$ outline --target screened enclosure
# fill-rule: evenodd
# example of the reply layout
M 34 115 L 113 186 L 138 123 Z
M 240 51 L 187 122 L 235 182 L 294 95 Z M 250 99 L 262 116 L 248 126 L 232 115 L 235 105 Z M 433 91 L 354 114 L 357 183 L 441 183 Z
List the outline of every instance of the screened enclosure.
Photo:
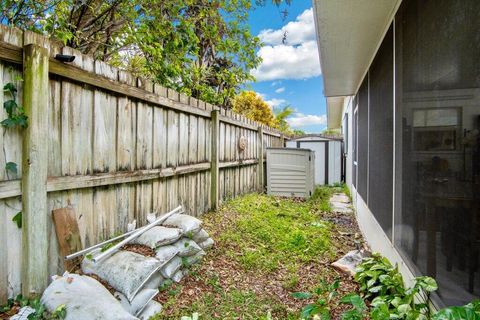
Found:
M 439 284 L 439 292 L 433 299 L 439 306 L 464 304 L 480 296 L 480 58 L 480 2 L 476 0 L 426 0 L 422 1 L 404 0 L 401 5 L 358 91 L 351 109 L 352 123 L 352 182 L 358 193 L 414 274 L 434 276 Z

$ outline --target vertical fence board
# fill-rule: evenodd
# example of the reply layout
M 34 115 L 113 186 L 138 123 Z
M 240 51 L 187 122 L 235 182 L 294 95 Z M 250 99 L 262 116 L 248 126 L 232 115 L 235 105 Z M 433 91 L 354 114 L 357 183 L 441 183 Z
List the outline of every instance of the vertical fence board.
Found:
M 48 276 L 48 249 L 47 198 L 46 185 L 47 179 L 48 147 L 45 147 L 43 139 L 47 136 L 48 116 L 48 92 L 49 85 L 48 74 L 48 67 L 49 63 L 47 50 L 33 44 L 24 47 L 23 65 L 24 69 L 24 83 L 23 98 L 25 114 L 28 118 L 28 127 L 23 131 L 22 188 L 23 199 L 22 204 L 22 242 L 23 247 L 22 272 L 22 294 L 26 297 L 39 296 L 47 286 Z

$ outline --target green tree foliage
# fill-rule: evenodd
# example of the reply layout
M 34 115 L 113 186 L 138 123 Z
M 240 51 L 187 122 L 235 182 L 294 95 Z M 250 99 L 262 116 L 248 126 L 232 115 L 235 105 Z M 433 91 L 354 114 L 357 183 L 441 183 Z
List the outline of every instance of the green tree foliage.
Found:
M 234 98 L 232 110 L 247 117 L 247 118 L 264 124 L 269 126 L 276 127 L 277 123 L 274 115 L 270 107 L 256 92 L 252 91 L 243 91 L 238 95 Z
M 306 134 L 305 131 L 298 129 L 293 129 L 293 135 L 298 136 L 302 136 Z
M 281 131 L 288 134 L 292 134 L 293 132 L 289 125 L 286 119 L 294 113 L 294 109 L 290 106 L 284 106 L 286 107 L 274 109 L 275 116 L 276 120 L 276 127 Z
M 260 60 L 254 51 L 260 47 L 260 41 L 250 33 L 248 23 L 248 13 L 253 9 L 251 0 L 1 0 L 0 23 L 44 33 L 59 39 L 69 46 L 95 57 L 131 71 L 140 76 L 147 77 L 165 86 L 211 103 L 227 107 L 231 107 L 231 101 L 241 85 L 254 80 L 249 71 L 259 65 Z M 271 0 L 278 5 L 288 0 Z

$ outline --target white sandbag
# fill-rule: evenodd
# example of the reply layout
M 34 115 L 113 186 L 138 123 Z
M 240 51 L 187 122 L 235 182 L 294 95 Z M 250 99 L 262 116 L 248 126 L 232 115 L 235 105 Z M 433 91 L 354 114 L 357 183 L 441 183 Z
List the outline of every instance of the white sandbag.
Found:
M 183 278 L 185 274 L 184 270 L 181 269 L 179 270 L 172 276 L 172 280 L 177 283 L 179 283 Z
M 152 223 L 157 220 L 156 213 L 150 213 L 148 214 L 147 215 L 147 221 L 149 224 Z
M 124 309 L 131 314 L 137 316 L 141 313 L 150 301 L 158 294 L 159 290 L 157 289 L 141 289 L 133 299 L 132 302 L 129 302 L 125 295 L 117 291 L 114 295 L 115 298 L 117 298 Z
M 161 226 L 156 226 L 145 232 L 137 238 L 132 241 L 132 243 L 137 244 L 145 245 L 153 249 L 154 249 L 160 246 L 171 244 L 177 241 L 182 235 L 182 230 L 177 228 L 169 228 Z
M 203 229 L 202 229 L 198 231 L 198 232 L 193 235 L 192 240 L 194 240 L 197 244 L 202 242 L 206 240 L 210 237 L 208 233 Z
M 119 301 L 114 298 L 107 289 L 96 280 L 91 277 L 65 273 L 63 277 L 58 277 L 47 287 L 42 296 L 41 301 L 49 312 L 54 312 L 59 306 L 64 305 L 66 309 L 66 316 L 65 320 L 82 320 L 86 319 L 86 314 L 88 319 L 118 320 L 139 320 L 124 310 Z
M 130 302 L 137 293 L 162 266 L 161 262 L 155 258 L 145 256 L 129 251 L 119 251 L 102 261 L 95 264 L 92 260 L 85 258 L 82 262 L 82 271 L 86 274 L 95 274 L 105 281 L 115 289 L 125 295 Z M 98 250 L 93 256 L 100 253 Z
M 154 316 L 162 311 L 162 306 L 159 302 L 152 300 L 151 300 L 144 309 L 139 316 L 139 319 L 142 320 L 147 320 Z
M 172 259 L 160 269 L 162 276 L 167 279 L 171 279 L 174 274 L 182 267 L 182 260 L 180 257 L 176 256 Z
M 191 265 L 199 263 L 206 254 L 207 253 L 203 250 L 201 250 L 194 255 L 186 258 L 186 260 L 187 266 L 191 266 Z
M 157 271 L 145 284 L 143 287 L 143 289 L 157 289 L 163 284 L 164 280 L 165 280 L 160 271 Z
M 174 214 L 165 220 L 162 225 L 167 226 L 174 227 L 182 229 L 184 234 L 190 234 L 190 236 L 198 232 L 201 228 L 202 221 L 192 216 L 184 214 Z
M 183 257 L 188 257 L 193 255 L 200 251 L 201 249 L 197 244 L 196 242 L 190 239 L 186 238 L 182 238 L 174 244 L 173 245 L 179 250 L 178 255 L 178 256 Z
M 127 232 L 130 232 L 136 229 L 136 220 L 135 218 L 132 222 L 127 224 Z
M 212 238 L 208 238 L 208 239 L 200 243 L 198 243 L 198 245 L 201 249 L 206 250 L 210 249 L 214 244 L 214 240 Z
M 156 258 L 161 261 L 168 261 L 178 254 L 179 250 L 176 246 L 172 245 L 166 245 L 164 246 L 159 247 L 155 250 L 156 252 Z

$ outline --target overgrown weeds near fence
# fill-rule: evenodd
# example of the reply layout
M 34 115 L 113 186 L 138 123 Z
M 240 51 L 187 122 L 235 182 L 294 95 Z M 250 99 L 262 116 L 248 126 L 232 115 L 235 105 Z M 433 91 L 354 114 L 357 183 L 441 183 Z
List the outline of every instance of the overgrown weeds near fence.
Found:
M 354 221 L 348 226 L 336 224 L 332 218 L 335 214 L 329 210 L 328 201 L 332 193 L 342 190 L 339 188 L 324 187 L 317 190 L 314 197 L 307 201 L 297 199 L 281 198 L 258 194 L 249 194 L 229 201 L 216 212 L 211 212 L 203 216 L 204 227 L 216 241 L 215 247 L 206 257 L 202 264 L 192 269 L 190 276 L 179 285 L 172 285 L 159 296 L 159 300 L 164 304 L 164 310 L 156 319 L 173 319 L 199 311 L 201 319 L 269 319 L 298 319 L 302 308 L 310 300 L 300 301 L 291 296 L 294 292 L 314 290 L 323 281 L 330 283 L 337 279 L 341 283 L 338 296 L 357 291 L 357 285 L 348 278 L 331 268 L 330 263 L 354 248 L 354 238 L 358 230 Z M 336 301 L 332 314 L 337 314 L 349 307 Z

